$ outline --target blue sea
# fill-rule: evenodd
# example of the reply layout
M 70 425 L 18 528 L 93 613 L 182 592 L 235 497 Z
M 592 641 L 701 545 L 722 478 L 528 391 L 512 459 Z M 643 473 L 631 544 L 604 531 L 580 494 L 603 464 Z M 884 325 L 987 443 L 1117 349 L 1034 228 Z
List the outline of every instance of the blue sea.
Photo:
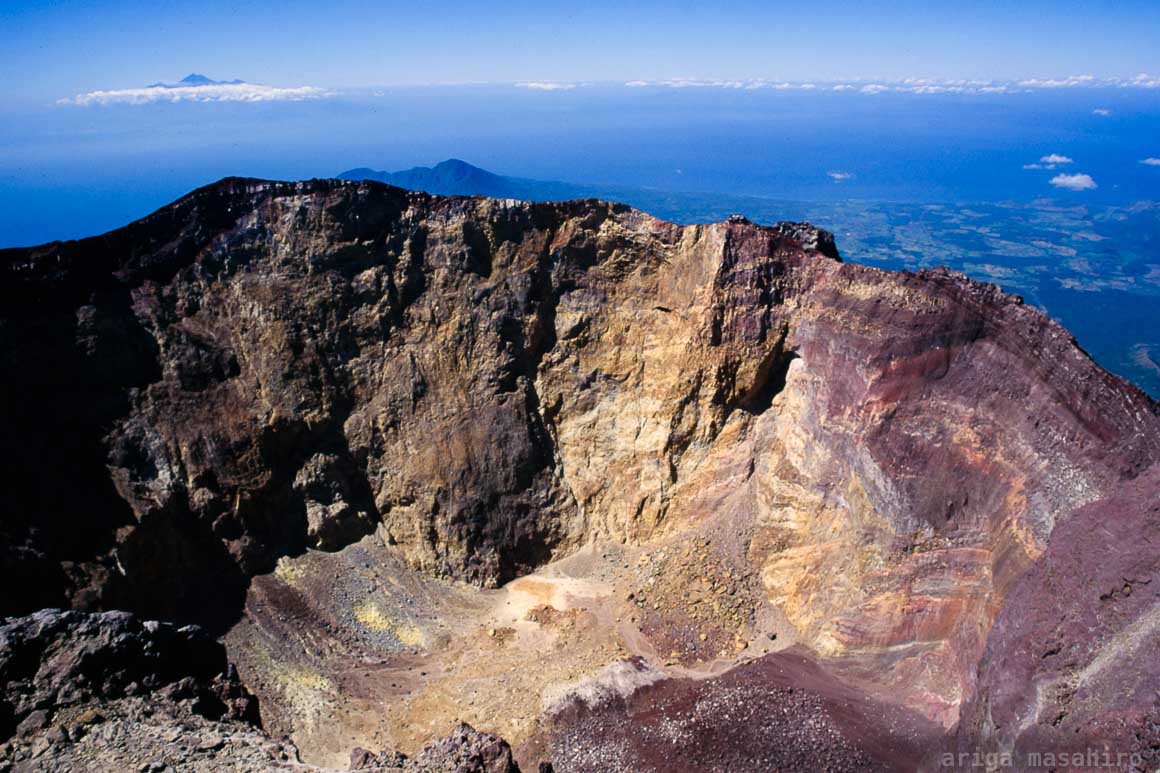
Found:
M 9 103 L 0 109 L 0 246 L 27 245 L 100 233 L 144 215 L 195 187 L 229 175 L 287 179 L 332 176 L 353 166 L 395 170 L 457 157 L 499 174 L 607 187 L 662 217 L 689 222 L 712 220 L 737 210 L 759 221 L 807 217 L 834 231 L 844 258 L 892 268 L 945 264 L 1024 295 L 1061 320 L 1102 364 L 1160 397 L 1160 166 L 1140 162 L 1160 156 L 1160 89 L 1082 87 L 989 94 L 862 93 L 856 91 L 596 86 L 549 91 L 503 86 L 470 85 L 369 89 L 304 102 L 201 103 L 89 106 Z M 1081 191 L 1051 184 L 1058 175 L 1087 175 Z

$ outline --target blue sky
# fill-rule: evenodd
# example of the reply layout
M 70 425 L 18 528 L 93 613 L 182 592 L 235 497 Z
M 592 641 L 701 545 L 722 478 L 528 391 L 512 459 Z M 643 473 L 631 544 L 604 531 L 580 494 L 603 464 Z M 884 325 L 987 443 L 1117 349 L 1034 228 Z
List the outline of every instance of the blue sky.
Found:
M 0 7 L 0 72 L 9 100 L 45 102 L 91 90 L 134 87 L 160 80 L 174 80 L 191 71 L 276 85 L 311 85 L 325 88 L 441 82 L 569 81 L 686 78 L 758 78 L 791 80 L 898 79 L 909 77 L 1003 79 L 1091 74 L 1100 77 L 1130 77 L 1142 72 L 1160 74 L 1160 2 L 1025 0 L 1017 2 L 849 2 L 671 3 L 592 0 L 583 3 L 357 2 L 351 0 L 269 3 L 211 0 L 200 2 L 46 2 L 7 0 Z

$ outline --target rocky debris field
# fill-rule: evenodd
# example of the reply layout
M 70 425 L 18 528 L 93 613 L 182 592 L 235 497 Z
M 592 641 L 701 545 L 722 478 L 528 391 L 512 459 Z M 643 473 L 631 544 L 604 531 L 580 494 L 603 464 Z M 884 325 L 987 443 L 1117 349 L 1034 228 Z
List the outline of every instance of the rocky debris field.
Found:
M 171 703 L 168 697 L 149 696 L 119 699 L 78 710 L 68 709 L 58 711 L 37 731 L 28 726 L 0 747 L 0 769 L 12 771 L 42 771 L 46 773 L 116 771 L 148 773 L 165 771 L 169 773 L 233 771 L 318 770 L 300 762 L 297 747 L 291 742 L 272 739 L 258 728 L 248 725 L 206 719 L 183 702 Z
M 835 771 L 912 770 L 918 768 L 929 745 L 941 735 L 940 729 L 916 715 L 870 701 L 845 688 L 794 652 L 769 656 L 708 679 L 666 679 L 647 685 L 619 700 L 575 704 L 557 714 L 545 734 L 552 759 L 560 771 L 729 771 L 816 770 Z
M 5 686 L 2 708 L 8 725 L 0 730 L 9 734 L 15 729 L 43 726 L 55 712 L 89 703 L 156 693 L 175 700 L 187 700 L 194 713 L 210 718 L 257 723 L 258 703 L 239 681 L 236 671 L 227 661 L 225 648 L 198 627 L 139 620 L 125 611 L 90 614 L 72 611 L 44 610 L 27 617 L 6 619 L 0 627 L 0 678 Z
M 91 614 L 72 611 L 45 610 L 26 617 L 6 619 L 0 627 L 0 681 L 6 725 L 0 732 L 0 769 L 50 771 L 264 770 L 296 762 L 299 756 L 293 744 L 276 742 L 261 732 L 257 699 L 239 682 L 236 670 L 227 662 L 225 648 L 200 629 L 138 619 L 126 612 Z
M 291 770 L 304 772 L 323 770 L 301 762 L 297 747 L 288 739 L 276 740 L 262 730 L 257 700 L 238 680 L 236 669 L 225 660 L 225 649 L 199 629 L 137 619 L 124 612 L 93 614 L 47 610 L 22 618 L 8 618 L 0 628 L 0 685 L 4 686 L 6 725 L 0 747 L 0 771 L 137 771 L 141 773 Z M 506 741 L 461 723 L 450 735 L 428 745 L 412 759 L 392 750 L 376 754 L 357 748 L 349 753 L 351 770 L 379 770 L 412 773 L 520 773 Z
M 712 660 L 717 657 L 731 658 L 749 647 L 755 621 L 755 610 L 760 602 L 760 580 L 752 570 L 720 558 L 708 537 L 693 539 L 693 544 L 642 554 L 632 578 L 634 590 L 629 590 L 624 599 L 637 607 L 638 613 L 629 618 L 653 644 L 659 653 L 668 655 L 667 664 L 687 664 Z
M 354 771 L 398 771 L 402 773 L 441 773 L 445 771 L 457 773 L 520 773 L 520 769 L 513 760 L 511 748 L 505 741 L 491 734 L 480 733 L 467 724 L 460 724 L 450 735 L 424 748 L 422 752 L 413 759 L 396 752 L 385 752 L 375 755 L 363 749 L 357 749 L 352 752 L 350 768 Z

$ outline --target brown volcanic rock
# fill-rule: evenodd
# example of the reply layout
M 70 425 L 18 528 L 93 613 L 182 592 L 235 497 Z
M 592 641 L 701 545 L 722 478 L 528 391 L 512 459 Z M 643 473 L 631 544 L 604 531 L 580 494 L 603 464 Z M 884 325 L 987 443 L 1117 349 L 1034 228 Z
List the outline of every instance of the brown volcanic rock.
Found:
M 586 390 L 571 364 L 544 385 L 554 404 L 545 404 L 536 383 L 549 350 L 558 362 L 600 326 L 612 326 L 598 354 L 606 358 L 642 313 L 661 318 L 654 280 L 673 250 L 696 253 L 704 279 L 721 257 L 723 229 L 684 230 L 619 206 L 590 202 L 536 206 L 480 200 L 439 200 L 378 185 L 324 182 L 290 185 L 231 180 L 195 193 L 133 226 L 93 240 L 2 252 L 6 316 L 1 347 L 6 365 L 4 460 L 23 484 L 6 522 L 6 573 L 30 579 L 36 594 L 10 600 L 15 611 L 61 600 L 80 605 L 126 606 L 169 615 L 207 617 L 224 600 L 211 591 L 237 592 L 247 575 L 272 569 L 274 558 L 312 546 L 338 548 L 382 523 L 418 566 L 485 584 L 507 580 L 594 535 L 650 533 L 664 508 L 663 481 L 595 492 L 587 474 L 569 481 L 553 421 L 562 408 L 557 388 Z M 727 414 L 758 393 L 777 353 L 762 354 L 766 320 L 724 321 L 729 298 L 712 291 L 701 335 L 740 338 L 733 347 L 702 339 L 671 366 L 687 371 L 664 400 L 683 416 L 668 440 L 610 463 L 666 468 L 697 435 L 711 438 Z M 802 233 L 833 253 L 827 236 L 797 225 L 766 231 L 739 222 L 771 248 L 792 254 Z M 615 356 L 615 381 L 641 368 Z M 612 382 L 590 391 L 624 393 L 635 385 Z M 59 486 L 55 473 L 68 468 L 74 485 Z M 601 311 L 620 294 L 630 308 Z M 589 524 L 586 509 L 610 511 Z M 689 413 L 712 413 L 707 423 Z
M 238 615 L 246 579 L 307 548 L 338 549 L 376 529 L 415 568 L 484 585 L 504 582 L 591 541 L 642 543 L 698 527 L 726 536 L 763 601 L 779 609 L 802 641 L 844 675 L 950 729 L 980 684 L 997 697 L 989 665 L 1026 650 L 1016 618 L 989 632 L 1011 592 L 1030 610 L 1063 603 L 1020 579 L 1051 561 L 1056 531 L 1077 542 L 1097 517 L 1140 519 L 1157 497 L 1157 480 L 1146 471 L 1160 460 L 1160 411 L 1138 390 L 1097 367 L 1064 330 L 1014 297 L 947 271 L 898 274 L 839 262 L 829 235 L 800 223 L 761 227 L 742 220 L 682 228 L 621 206 L 589 201 L 549 204 L 430 197 L 370 183 L 225 180 L 103 238 L 0 252 L 2 396 L 0 462 L 12 475 L 2 533 L 2 581 L 28 591 L 4 596 L 9 612 L 50 604 L 129 607 L 150 614 L 227 623 Z M 1107 637 L 1132 637 L 1148 617 L 1100 617 Z M 1093 568 L 1072 575 L 1075 588 L 1095 579 Z M 1030 716 L 1006 698 L 1003 711 Z

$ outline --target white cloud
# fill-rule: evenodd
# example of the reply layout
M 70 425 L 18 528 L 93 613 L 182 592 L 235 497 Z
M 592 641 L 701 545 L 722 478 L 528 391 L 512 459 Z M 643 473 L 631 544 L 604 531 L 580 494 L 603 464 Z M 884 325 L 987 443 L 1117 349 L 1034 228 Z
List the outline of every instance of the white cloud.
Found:
M 1121 85 L 1140 88 L 1160 88 L 1160 77 L 1150 75 L 1146 73 L 1141 73 Z
M 1000 94 L 1010 92 L 1010 87 L 1006 84 L 998 84 L 989 80 L 943 79 L 936 79 L 911 77 L 903 80 L 896 86 L 898 90 L 916 94 Z
M 624 84 L 631 87 L 650 86 L 677 88 L 703 87 L 741 89 L 805 90 L 822 89 L 839 92 L 850 91 L 872 94 L 888 91 L 928 95 L 962 94 L 967 95 L 1017 94 L 1047 89 L 1082 88 L 1160 88 L 1160 77 L 1144 73 L 1131 77 L 1098 77 L 1088 74 L 1049 78 L 1031 78 L 1014 81 L 999 81 L 968 79 L 941 79 L 910 77 L 899 80 L 877 80 L 868 78 L 852 77 L 842 81 L 810 82 L 775 81 L 759 78 L 730 80 L 679 78 L 652 81 L 634 80 Z M 1111 115 L 1111 109 L 1097 108 L 1092 113 L 1104 116 Z
M 1147 157 L 1149 158 L 1142 159 L 1139 163 L 1149 166 L 1160 166 L 1160 158 L 1154 157 Z
M 1079 191 L 1096 189 L 1098 186 L 1090 175 L 1086 174 L 1059 174 L 1051 179 L 1050 182 L 1053 186 L 1064 189 L 1074 191 Z
M 1019 81 L 1017 85 L 1030 88 L 1068 88 L 1080 86 L 1090 86 L 1096 84 L 1096 79 L 1091 75 L 1074 75 L 1066 78 L 1058 79 L 1037 79 L 1035 78 Z
M 548 82 L 522 82 L 515 84 L 519 87 L 535 90 L 549 91 L 571 90 L 576 88 L 576 84 L 572 83 Z
M 1095 115 L 1105 117 L 1109 116 L 1113 113 L 1110 109 L 1104 108 L 1096 108 L 1091 112 Z
M 1019 81 L 1016 85 L 1031 89 L 1090 87 L 1145 88 L 1147 89 L 1160 88 L 1160 77 L 1145 73 L 1141 73 L 1131 78 L 1108 77 L 1098 78 L 1091 75 L 1079 75 L 1060 78 L 1038 79 L 1034 78 Z M 1096 115 L 1110 115 L 1111 111 L 1104 108 L 1100 108 L 1093 111 Z
M 854 174 L 844 171 L 831 171 L 827 173 L 834 181 L 839 183 L 851 179 Z
M 1041 157 L 1037 163 L 1029 163 L 1022 166 L 1023 170 L 1054 170 L 1059 166 L 1074 163 L 1072 158 L 1057 153 L 1053 153 Z
M 710 87 L 723 88 L 741 88 L 751 83 L 757 83 L 757 81 L 735 81 L 711 80 L 692 78 L 675 78 L 649 82 L 641 81 L 632 83 L 631 85 L 643 85 L 682 89 L 687 88 L 706 88 Z
M 660 87 L 677 89 L 696 88 L 713 88 L 743 90 L 771 89 L 780 91 L 795 90 L 813 90 L 819 87 L 815 83 L 783 82 L 770 81 L 763 78 L 736 80 L 721 80 L 690 78 L 675 78 L 655 81 L 641 80 L 636 80 L 625 82 L 624 87 Z
M 216 83 L 204 85 L 178 86 L 157 85 L 140 88 L 112 90 L 100 90 L 79 94 L 74 97 L 58 100 L 58 104 L 68 104 L 82 106 L 123 104 L 137 105 L 161 102 L 243 102 L 298 101 L 327 97 L 330 93 L 312 86 L 278 87 L 239 82 L 235 83 Z

